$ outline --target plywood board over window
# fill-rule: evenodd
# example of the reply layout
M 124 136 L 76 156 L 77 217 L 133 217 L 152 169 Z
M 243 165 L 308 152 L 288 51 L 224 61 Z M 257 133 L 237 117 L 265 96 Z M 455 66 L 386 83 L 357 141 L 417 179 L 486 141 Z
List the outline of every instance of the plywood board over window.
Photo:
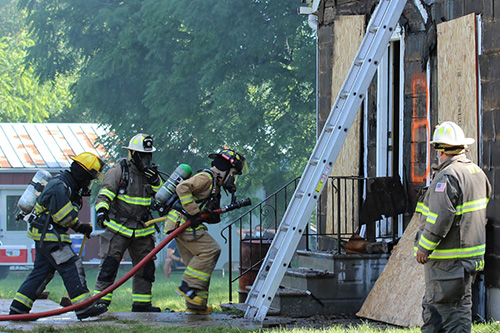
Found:
M 334 35 L 332 65 L 332 81 L 331 88 L 332 95 L 336 98 L 341 88 L 359 48 L 364 36 L 365 28 L 365 17 L 362 15 L 354 15 L 350 16 L 340 16 L 335 19 L 334 24 Z M 340 152 L 332 169 L 331 176 L 359 176 L 360 148 L 360 111 L 356 117 Z M 349 216 L 357 212 L 357 209 L 351 209 L 351 206 L 357 202 L 352 196 L 357 196 L 357 187 L 355 192 L 347 191 L 348 198 L 344 201 L 349 204 L 349 208 L 346 213 L 342 208 L 342 214 L 341 219 L 348 222 L 346 226 L 352 226 L 351 220 L 357 221 L 358 216 Z M 333 212 L 330 206 L 327 212 L 327 233 L 333 233 Z M 328 185 L 328 200 L 329 206 L 332 202 L 332 187 L 330 183 Z M 349 233 L 354 230 L 342 230 L 343 233 Z M 336 100 L 332 99 L 332 106 Z
M 463 128 L 466 136 L 474 138 L 477 142 L 470 147 L 469 157 L 476 163 L 478 162 L 478 95 L 476 18 L 474 13 L 457 19 L 442 23 L 437 25 L 438 83 L 438 122 L 453 121 Z

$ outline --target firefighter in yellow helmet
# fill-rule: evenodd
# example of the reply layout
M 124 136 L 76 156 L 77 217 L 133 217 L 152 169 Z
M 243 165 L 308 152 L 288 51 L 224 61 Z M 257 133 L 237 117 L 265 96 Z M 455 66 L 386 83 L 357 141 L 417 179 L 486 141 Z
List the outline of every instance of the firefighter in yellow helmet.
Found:
M 121 159 L 105 173 L 103 183 L 96 199 L 95 207 L 97 211 L 96 219 L 98 224 L 106 231 L 100 235 L 100 254 L 101 261 L 94 292 L 96 294 L 107 288 L 115 281 L 120 263 L 127 248 L 134 266 L 152 251 L 155 245 L 155 226 L 145 226 L 145 222 L 150 219 L 150 205 L 153 198 L 162 185 L 156 166 L 152 163 L 152 153 L 156 151 L 151 136 L 142 133 L 134 136 L 124 148 L 128 150 L 128 158 Z M 155 279 L 155 265 L 153 259 L 143 266 L 133 277 L 132 296 L 132 312 L 161 312 L 160 308 L 152 305 L 152 284 Z M 112 292 L 99 299 L 99 303 L 109 307 L 112 299 Z
M 87 300 L 91 295 L 86 284 L 84 270 L 81 259 L 71 250 L 71 240 L 67 232 L 69 227 L 77 232 L 90 236 L 93 229 L 92 225 L 79 221 L 78 216 L 82 201 L 82 195 L 90 195 L 89 186 L 92 180 L 98 177 L 104 165 L 103 161 L 93 153 L 85 152 L 73 157 L 71 168 L 49 180 L 36 202 L 34 209 L 35 218 L 31 220 L 28 237 L 34 240 L 36 245 L 36 253 L 33 270 L 26 279 L 17 292 L 10 307 L 10 314 L 22 314 L 27 313 L 31 310 L 34 301 L 38 298 L 57 271 L 63 280 L 72 303 L 77 304 Z M 99 315 L 105 312 L 108 308 L 93 304 L 75 311 L 78 319 L 82 319 Z
M 437 152 L 439 163 L 436 174 L 424 196 L 422 202 L 418 202 L 416 211 L 421 213 L 420 228 L 415 238 L 415 256 L 418 263 L 424 264 L 425 280 L 425 293 L 422 304 L 423 308 L 423 332 L 471 332 L 472 298 L 471 287 L 477 272 L 484 269 L 486 210 L 492 187 L 482 169 L 465 156 L 468 146 L 474 143 L 474 139 L 465 137 L 463 130 L 455 123 L 448 121 L 436 126 L 431 143 Z
M 209 233 L 203 222 L 210 223 L 220 223 L 220 215 L 212 212 L 209 219 L 202 220 L 201 212 L 210 212 L 220 207 L 221 189 L 223 188 L 232 195 L 233 202 L 235 201 L 236 181 L 236 176 L 247 171 L 245 158 L 233 150 L 225 149 L 215 154 L 210 154 L 209 158 L 213 159 L 211 168 L 203 170 L 177 185 L 176 192 L 179 198 L 168 213 L 164 232 L 169 233 L 190 219 L 192 225 L 176 237 L 176 242 L 179 252 L 186 267 L 182 279 L 181 285 L 176 289 L 177 293 L 185 298 L 187 310 L 199 313 L 212 313 L 212 308 L 207 305 L 210 279 L 221 251 L 219 245 Z

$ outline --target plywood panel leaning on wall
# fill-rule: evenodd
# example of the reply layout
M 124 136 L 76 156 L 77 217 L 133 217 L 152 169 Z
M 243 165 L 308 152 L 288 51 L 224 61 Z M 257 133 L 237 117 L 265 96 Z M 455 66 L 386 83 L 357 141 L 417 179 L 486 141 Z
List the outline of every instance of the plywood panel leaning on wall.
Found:
M 421 304 L 425 289 L 424 272 L 423 265 L 417 263 L 414 257 L 413 250 L 413 242 L 415 234 L 419 226 L 420 213 L 415 213 L 398 244 L 394 249 L 385 267 L 362 306 L 357 316 L 405 327 L 414 327 L 421 326 L 423 322 L 421 317 L 422 309 Z

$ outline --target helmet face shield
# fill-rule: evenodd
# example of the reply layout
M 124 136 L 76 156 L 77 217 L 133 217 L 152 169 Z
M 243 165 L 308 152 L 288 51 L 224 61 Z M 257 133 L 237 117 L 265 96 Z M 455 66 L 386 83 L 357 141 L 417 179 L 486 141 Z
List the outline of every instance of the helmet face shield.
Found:
M 249 170 L 248 165 L 246 161 L 246 160 L 243 162 L 242 169 L 239 174 L 241 175 L 245 175 L 249 173 Z
M 240 173 L 236 168 L 231 168 L 228 172 L 225 178 L 225 180 L 222 186 L 225 189 L 230 193 L 232 193 L 236 192 L 237 188 L 236 186 L 237 178 Z

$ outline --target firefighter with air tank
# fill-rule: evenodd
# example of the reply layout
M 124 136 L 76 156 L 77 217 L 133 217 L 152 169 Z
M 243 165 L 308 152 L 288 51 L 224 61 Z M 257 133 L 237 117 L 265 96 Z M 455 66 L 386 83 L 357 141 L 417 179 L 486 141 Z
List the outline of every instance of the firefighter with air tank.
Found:
M 83 302 L 91 297 L 85 281 L 85 275 L 82 261 L 71 248 L 71 240 L 67 232 L 69 228 L 77 232 L 90 236 L 93 229 L 91 224 L 80 222 L 77 216 L 82 204 L 82 196 L 90 196 L 89 186 L 92 180 L 97 178 L 105 164 L 97 155 L 87 152 L 71 157 L 73 161 L 69 169 L 56 176 L 48 181 L 38 197 L 32 196 L 34 209 L 29 219 L 30 224 L 28 233 L 28 237 L 34 240 L 36 245 L 36 253 L 33 269 L 15 295 L 10 307 L 10 315 L 28 314 L 31 310 L 34 302 L 42 293 L 57 271 L 63 280 L 72 304 L 78 304 Z M 107 311 L 107 308 L 96 304 L 90 304 L 75 311 L 77 318 L 82 319 L 97 316 Z M 20 209 L 24 209 L 28 203 L 23 193 Z
M 117 161 L 114 166 L 105 173 L 103 183 L 96 200 L 95 207 L 97 211 L 96 219 L 98 224 L 106 230 L 101 235 L 100 255 L 101 261 L 94 292 L 96 294 L 102 291 L 114 283 L 117 275 L 120 263 L 126 250 L 128 250 L 131 257 L 133 266 L 135 266 L 155 248 L 155 226 L 146 226 L 145 222 L 151 218 L 150 207 L 153 198 L 163 184 L 156 167 L 152 163 L 152 153 L 156 150 L 151 136 L 141 133 L 132 137 L 128 145 L 122 148 L 128 149 L 128 158 L 124 158 Z M 152 285 L 155 279 L 155 267 L 154 260 L 150 260 L 133 276 L 132 296 L 133 300 L 132 312 L 161 312 L 160 308 L 152 305 Z M 112 292 L 99 299 L 98 303 L 107 306 L 112 302 Z
M 220 208 L 221 189 L 224 189 L 232 195 L 232 202 L 235 202 L 236 176 L 247 171 L 246 161 L 242 155 L 231 149 L 224 149 L 217 153 L 208 155 L 212 160 L 211 169 L 204 169 L 177 185 L 176 192 L 178 199 L 173 204 L 166 217 L 165 233 L 170 233 L 189 219 L 192 225 L 177 236 L 176 241 L 179 251 L 186 268 L 183 275 L 181 285 L 176 289 L 177 293 L 185 298 L 187 311 L 198 313 L 212 313 L 212 308 L 207 305 L 210 280 L 221 250 L 217 242 L 212 238 L 203 222 L 210 223 L 220 223 L 220 214 L 212 211 Z M 203 218 L 202 213 L 210 213 L 208 218 Z

